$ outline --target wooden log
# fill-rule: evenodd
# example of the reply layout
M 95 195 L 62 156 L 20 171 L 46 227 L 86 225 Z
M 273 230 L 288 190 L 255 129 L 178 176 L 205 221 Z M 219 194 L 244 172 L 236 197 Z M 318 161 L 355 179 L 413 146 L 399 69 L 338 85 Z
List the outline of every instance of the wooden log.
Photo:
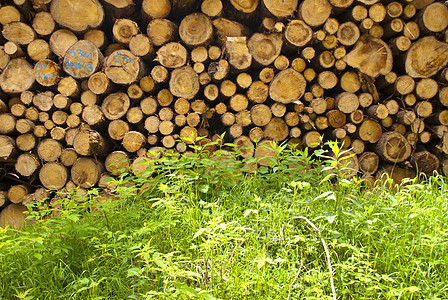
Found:
M 146 117 L 144 128 L 150 133 L 157 133 L 159 128 L 160 120 L 157 116 L 151 116 L 147 118 Z
M 169 0 L 158 1 L 156 2 L 149 0 L 143 0 L 142 5 L 142 11 L 144 16 L 149 19 L 162 18 L 164 18 L 168 16 L 171 10 L 171 4 Z
M 248 99 L 253 102 L 256 103 L 261 103 L 265 102 L 268 97 L 269 93 L 269 88 L 266 84 L 261 81 L 254 81 L 250 86 L 246 93 Z
M 67 0 L 53 0 L 51 3 L 51 14 L 53 18 L 59 26 L 63 27 L 75 32 L 83 32 L 93 28 L 97 28 L 102 24 L 104 16 L 104 11 L 100 2 L 96 0 L 81 0 L 74 2 Z M 84 16 L 81 19 L 80 16 Z
M 266 125 L 270 122 L 272 118 L 272 114 L 271 110 L 268 105 L 260 104 L 255 104 L 251 109 L 251 119 L 253 124 L 261 127 Z
M 105 73 L 103 72 L 99 72 L 92 74 L 89 78 L 88 82 L 88 86 L 89 90 L 93 92 L 95 94 L 99 95 L 107 93 L 111 90 L 111 84 L 109 79 Z
M 201 13 L 194 13 L 185 17 L 180 24 L 179 29 L 179 35 L 182 40 L 187 46 L 192 47 L 208 45 L 212 39 L 213 35 L 213 28 L 211 20 L 205 15 Z
M 340 94 L 335 98 L 335 107 L 344 113 L 349 114 L 357 110 L 359 106 L 359 100 L 357 95 L 353 93 L 349 92 L 344 92 Z
M 339 26 L 337 33 L 337 38 L 340 43 L 345 46 L 350 46 L 355 44 L 358 40 L 360 36 L 360 32 L 358 26 L 352 22 L 345 22 Z
M 100 156 L 104 154 L 107 149 L 107 145 L 101 135 L 97 131 L 85 129 L 79 131 L 74 137 L 73 143 L 73 147 L 78 154 L 82 156 Z
M 267 35 L 260 33 L 254 33 L 248 41 L 247 46 L 255 62 L 261 66 L 266 66 L 271 64 L 280 54 L 282 47 L 283 42 L 282 38 L 282 34 L 278 33 L 272 33 Z
M 10 202 L 7 196 L 7 191 L 0 191 L 0 208 L 3 208 L 7 206 Z
M 219 90 L 216 85 L 212 84 L 210 84 L 204 88 L 204 95 L 208 100 L 212 101 L 216 99 L 220 93 L 223 97 L 227 99 L 236 94 L 237 88 L 236 84 L 229 80 L 224 80 L 220 85 Z
M 33 130 L 33 135 L 37 137 L 37 138 L 41 138 L 45 137 L 47 133 L 47 129 L 42 125 L 36 125 L 34 129 Z
M 437 83 L 434 79 L 430 78 L 424 78 L 419 81 L 418 81 L 416 85 L 415 92 L 416 96 L 420 98 L 421 99 L 430 99 L 436 96 L 437 93 L 439 88 Z
M 26 108 L 23 104 L 19 103 L 13 103 L 15 104 L 10 105 L 10 110 L 12 115 L 16 117 L 21 117 L 23 116 L 26 109 Z
M 53 162 L 58 160 L 62 152 L 63 148 L 60 142 L 57 141 L 53 139 L 45 139 L 41 141 L 40 141 L 37 147 L 36 151 L 38 156 L 42 161 L 47 162 Z
M 104 0 L 103 2 L 104 8 L 106 11 L 106 15 L 108 15 L 112 20 L 120 18 L 130 17 L 130 16 L 134 15 L 135 10 L 136 6 L 132 0 Z
M 236 124 L 242 126 L 243 128 L 248 126 L 252 124 L 251 116 L 251 112 L 247 110 L 243 110 L 243 111 L 238 112 L 235 117 L 235 120 Z
M 314 148 L 316 148 L 321 144 L 322 140 L 321 134 L 318 131 L 312 130 L 313 131 L 309 131 L 304 135 L 303 139 L 303 143 L 305 147 Z
M 40 85 L 45 86 L 53 86 L 57 84 L 61 78 L 60 73 L 60 69 L 57 63 L 48 59 L 44 59 L 37 62 L 34 67 L 34 76 L 36 80 Z
M 383 104 L 375 104 L 377 105 L 372 105 L 368 107 L 367 112 L 368 115 L 374 119 L 379 120 L 383 120 L 387 118 L 389 114 L 387 107 Z
M 36 35 L 35 31 L 28 25 L 24 23 L 20 22 L 11 22 L 3 26 L 2 34 L 4 38 L 19 45 L 27 45 L 35 39 Z
M 231 97 L 229 103 L 229 107 L 236 112 L 239 112 L 245 110 L 248 106 L 249 102 L 247 97 L 245 95 L 241 94 L 235 94 L 235 95 Z
M 397 113 L 396 121 L 401 124 L 408 125 L 412 124 L 415 120 L 416 119 L 416 115 L 415 112 L 408 110 L 404 110 Z
M 175 42 L 171 42 L 162 46 L 157 52 L 157 59 L 161 65 L 167 68 L 179 68 L 185 65 L 187 60 L 187 51 L 185 47 L 183 47 L 181 43 Z
M 80 87 L 79 82 L 76 81 L 73 77 L 69 76 L 62 78 L 58 83 L 57 90 L 62 94 L 67 97 L 75 97 L 79 96 L 80 92 Z
M 356 47 L 343 58 L 345 62 L 352 67 L 356 68 L 366 75 L 374 78 L 380 75 L 380 74 L 385 75 L 391 72 L 393 64 L 392 53 L 390 49 L 386 43 L 379 39 L 371 37 L 368 35 L 363 35 L 358 41 L 355 46 Z
M 413 78 L 427 78 L 433 76 L 447 65 L 448 61 L 448 44 L 438 41 L 434 36 L 428 36 L 420 39 L 411 46 L 406 54 L 405 65 L 406 73 Z
M 115 83 L 124 85 L 128 85 L 136 81 L 141 78 L 145 69 L 139 57 L 137 57 L 131 52 L 127 50 L 117 50 L 105 58 L 105 65 L 104 72 L 111 81 Z
M 234 144 L 236 145 L 237 152 L 238 150 L 240 154 L 243 158 L 253 157 L 255 152 L 254 144 L 252 142 L 249 137 L 242 135 L 234 140 Z
M 15 158 L 17 153 L 16 143 L 13 138 L 10 137 L 6 135 L 0 135 L 0 159 L 4 161 Z
M 115 41 L 119 43 L 125 44 L 129 44 L 132 38 L 139 33 L 139 27 L 137 23 L 129 19 L 116 19 L 112 28 L 112 33 Z
M 235 115 L 233 113 L 229 112 L 226 112 L 222 114 L 221 119 L 221 123 L 225 126 L 230 126 L 234 124 L 236 120 Z
M 35 80 L 32 66 L 23 58 L 19 58 L 17 59 L 12 59 L 0 75 L 0 86 L 3 91 L 7 93 L 13 94 L 17 94 L 22 92 L 31 88 Z
M 4 134 L 9 135 L 13 134 L 15 132 L 17 119 L 16 118 L 13 114 L 7 113 L 3 114 L 0 114 L 0 124 L 2 124 L 2 126 L 0 128 L 0 134 Z
M 270 84 L 269 89 L 269 95 L 272 100 L 285 104 L 291 103 L 299 99 L 303 96 L 306 87 L 306 83 L 305 79 L 302 74 L 298 72 L 291 68 L 289 68 L 278 73 Z
M 62 150 L 60 157 L 60 161 L 63 165 L 67 167 L 71 167 L 79 157 L 74 148 L 66 148 Z
M 131 39 L 129 43 L 129 48 L 132 53 L 137 56 L 142 58 L 144 60 L 149 61 L 153 59 L 154 55 L 154 49 L 148 36 L 147 36 L 143 34 L 135 34 Z
M 24 227 L 27 222 L 26 219 L 26 215 L 23 213 L 28 210 L 25 205 L 11 203 L 3 209 L 0 213 L 0 227 L 5 228 L 9 226 L 10 227 L 17 229 Z
M 334 109 L 327 112 L 326 115 L 329 124 L 334 128 L 339 128 L 345 125 L 346 121 L 346 115 L 342 112 L 338 110 Z
M 84 90 L 86 91 L 82 92 L 80 99 L 82 104 L 86 106 L 89 105 L 93 105 L 97 104 L 98 100 L 98 98 L 96 94 L 89 90 Z M 69 99 L 61 94 L 60 93 L 58 98 L 62 98 L 63 96 L 65 99 Z M 65 106 L 63 108 L 67 107 L 67 104 L 65 104 Z M 56 95 L 53 100 L 55 101 Z M 55 106 L 56 108 L 56 104 L 54 104 Z
M 182 141 L 188 145 L 191 144 L 195 143 L 198 136 L 198 133 L 196 128 L 188 126 L 184 126 L 180 131 L 179 136 Z
M 61 164 L 57 162 L 50 162 L 43 165 L 39 172 L 39 177 L 40 181 L 44 187 L 50 190 L 59 190 L 64 187 L 68 179 L 68 171 L 66 167 Z
M 103 56 L 101 52 L 96 45 L 89 41 L 84 40 L 80 40 L 67 49 L 67 51 L 64 56 L 63 63 L 63 68 L 66 73 L 73 77 L 77 79 L 88 78 L 100 69 L 102 65 L 103 60 Z
M 54 95 L 52 91 L 49 91 L 40 93 L 34 95 L 32 103 L 37 108 L 42 112 L 47 112 L 51 110 L 53 106 L 54 102 L 53 99 Z
M 35 126 L 35 123 L 28 119 L 20 119 L 18 120 L 17 120 L 15 128 L 17 132 L 18 132 L 21 134 L 28 133 L 33 131 Z
M 61 29 L 52 33 L 52 34 L 49 40 L 49 46 L 52 52 L 56 55 L 60 57 L 64 57 L 64 56 L 67 51 L 72 45 L 78 41 L 78 39 L 74 33 L 66 29 Z
M 439 2 L 435 2 L 425 7 L 419 15 L 419 19 L 418 20 L 420 28 L 424 31 L 428 33 L 435 33 L 440 32 L 447 28 L 448 24 L 448 8 L 444 4 Z
M 275 19 L 281 20 L 290 17 L 292 17 L 297 8 L 298 2 L 298 0 L 294 0 L 280 1 L 282 2 L 271 0 L 262 0 L 264 15 L 272 16 Z
M 187 99 L 193 99 L 199 91 L 199 78 L 196 72 L 189 66 L 184 67 L 175 69 L 171 74 L 171 77 L 169 83 L 171 93 L 175 96 Z
M 253 0 L 246 1 L 238 0 L 231 0 L 227 3 L 226 7 L 226 13 L 233 19 L 239 22 L 250 24 L 252 22 L 256 20 L 259 6 L 259 1 Z
M 289 130 L 287 125 L 284 121 L 283 119 L 277 117 L 273 117 L 265 127 L 264 130 L 264 136 L 267 138 L 272 139 L 276 141 L 282 141 L 288 137 L 289 135 Z
M 3 51 L 11 58 L 16 58 L 23 57 L 25 53 L 24 52 L 20 45 L 10 41 L 9 41 L 5 43 L 3 47 Z
M 236 78 L 236 82 L 238 86 L 239 87 L 244 90 L 248 89 L 251 85 L 253 82 L 253 80 L 250 74 L 246 73 L 240 73 Z
M 276 117 L 283 117 L 285 115 L 286 111 L 286 106 L 284 104 L 276 102 L 271 107 L 272 114 Z
M 291 20 L 287 25 L 284 34 L 285 48 L 297 49 L 297 48 L 306 46 L 310 42 L 312 38 L 312 31 L 311 27 L 307 25 L 304 21 L 300 20 Z
M 0 8 L 0 24 L 3 26 L 13 22 L 18 22 L 22 21 L 23 18 L 19 10 L 15 7 L 11 5 L 6 5 L 1 7 Z
M 170 20 L 166 19 L 155 18 L 148 23 L 147 30 L 147 34 L 151 41 L 154 46 L 161 46 L 166 43 L 171 42 L 176 40 L 178 36 L 178 26 Z
M 169 73 L 168 70 L 164 67 L 160 65 L 157 65 L 153 67 L 153 68 L 150 75 L 154 82 L 161 85 L 166 83 L 167 82 L 169 77 Z
M 364 141 L 372 143 L 377 143 L 383 135 L 381 126 L 376 122 L 372 120 L 367 120 L 363 121 L 359 128 L 358 133 L 359 138 Z
M 402 162 L 409 158 L 412 150 L 411 146 L 408 141 L 404 136 L 397 132 L 385 132 L 381 137 L 376 145 L 376 153 L 383 159 L 389 162 L 396 163 Z
M 418 172 L 421 172 L 429 176 L 433 175 L 434 171 L 438 171 L 439 170 L 440 162 L 437 156 L 430 152 L 425 150 L 426 151 L 422 151 L 416 152 L 412 155 L 411 160 L 412 165 L 415 167 Z
M 267 84 L 271 82 L 274 79 L 275 75 L 275 70 L 271 67 L 266 67 L 261 70 L 260 71 L 258 76 L 260 80 L 261 81 Z
M 439 89 L 438 98 L 439 102 L 444 106 L 448 106 L 448 87 L 442 87 Z
M 222 0 L 204 0 L 201 5 L 201 12 L 208 16 L 208 17 L 213 18 L 220 17 L 223 13 L 223 5 L 221 1 Z
M 228 37 L 226 41 L 226 51 L 229 57 L 229 63 L 234 71 L 238 73 L 248 70 L 251 65 L 252 61 L 252 56 L 247 46 L 246 37 Z
M 280 55 L 275 59 L 274 63 L 274 67 L 279 71 L 284 70 L 289 67 L 289 58 L 284 55 Z
M 379 158 L 377 154 L 373 152 L 365 152 L 360 155 L 359 160 L 359 169 L 365 174 L 373 174 L 378 170 L 379 162 Z
M 239 23 L 223 18 L 218 18 L 213 20 L 213 25 L 216 31 L 216 38 L 218 44 L 224 46 L 228 37 L 247 37 L 251 34 L 251 30 L 245 26 Z M 209 55 L 211 59 L 214 59 L 210 55 L 210 50 Z M 215 48 L 209 48 L 212 49 L 217 49 Z
M 403 35 L 413 41 L 418 39 L 420 36 L 420 29 L 417 23 L 413 21 L 411 21 L 404 24 L 403 33 Z
M 144 115 L 140 107 L 132 107 L 127 111 L 126 116 L 127 121 L 131 124 L 140 124 L 143 119 Z
M 96 45 L 99 49 L 104 49 L 108 44 L 108 40 L 104 32 L 98 29 L 93 29 L 88 31 L 84 34 L 83 39 L 91 42 Z
M 102 110 L 99 106 L 94 104 L 86 105 L 83 109 L 82 116 L 82 120 L 92 127 L 97 126 L 97 127 L 103 124 L 105 120 L 104 115 L 105 117 L 105 115 Z
M 108 128 L 108 134 L 111 139 L 119 141 L 123 139 L 125 134 L 129 131 L 130 131 L 130 127 L 128 123 L 122 120 L 118 119 L 119 120 L 114 120 L 109 123 Z
M 120 151 L 112 151 L 105 159 L 105 167 L 107 171 L 116 176 L 120 175 L 128 171 L 130 164 L 129 158 L 126 152 Z
M 341 89 L 347 92 L 355 93 L 356 92 L 361 88 L 361 83 L 360 78 L 357 72 L 352 71 L 348 71 L 343 73 L 340 79 L 339 84 Z
M 148 93 L 155 92 L 157 87 L 156 86 L 154 80 L 149 75 L 141 78 L 139 82 L 139 85 L 142 90 L 143 91 Z
M 43 11 L 42 12 L 38 12 L 34 17 L 32 21 L 32 26 L 36 33 L 40 36 L 44 36 L 44 37 L 48 36 L 54 31 L 55 27 L 55 23 L 50 13 Z
M 40 163 L 36 156 L 32 154 L 27 153 L 23 153 L 18 157 L 15 165 L 15 169 L 19 174 L 23 176 L 28 177 L 32 175 L 39 169 L 40 165 Z
M 315 27 L 319 26 L 325 23 L 330 16 L 332 9 L 330 3 L 326 0 L 320 0 L 316 1 L 310 0 L 304 0 L 300 5 L 298 9 L 298 17 L 310 26 Z
M 273 148 L 273 142 L 270 140 L 265 139 L 259 142 L 256 147 L 255 152 L 255 157 L 257 160 L 258 165 L 263 166 L 267 166 L 271 165 L 275 162 L 275 158 L 277 155 L 274 149 Z
M 127 112 L 130 106 L 130 100 L 126 93 L 118 92 L 120 93 L 113 93 L 107 96 L 104 100 L 102 104 L 101 109 L 107 119 L 111 120 L 115 120 L 119 119 L 124 116 Z
M 71 180 L 77 185 L 84 188 L 89 188 L 97 184 L 100 178 L 103 168 L 101 164 L 97 160 L 90 158 L 85 157 L 81 157 L 76 160 L 71 169 Z
M 416 114 L 420 117 L 425 118 L 429 116 L 433 113 L 433 106 L 431 102 L 427 101 L 420 101 L 422 102 L 418 102 L 415 106 L 415 110 Z

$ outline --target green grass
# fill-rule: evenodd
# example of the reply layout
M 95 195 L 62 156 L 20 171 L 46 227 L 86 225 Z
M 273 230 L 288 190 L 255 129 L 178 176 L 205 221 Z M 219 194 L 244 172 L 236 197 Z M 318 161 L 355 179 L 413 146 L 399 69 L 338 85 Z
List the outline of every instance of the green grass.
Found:
M 322 162 L 323 150 L 310 154 L 283 146 L 275 148 L 279 156 L 272 159 L 270 168 L 263 167 L 254 173 L 241 172 L 248 160 L 234 160 L 228 154 L 208 156 L 200 151 L 186 155 L 168 153 L 149 167 L 147 173 L 137 177 L 125 174 L 117 179 L 114 201 L 99 201 L 98 190 L 92 188 L 87 195 L 59 194 L 61 208 L 55 217 L 47 218 L 52 209 L 39 202 L 29 215 L 35 219 L 24 229 L 3 229 L 0 233 L 0 299 L 332 299 L 331 278 L 321 236 L 328 247 L 337 299 L 448 299 L 448 202 L 447 179 L 439 175 L 414 181 L 391 192 L 381 186 L 367 190 L 357 178 L 347 178 L 338 159 Z M 305 220 L 297 217 L 305 217 L 318 228 L 322 236 Z M 338 158 L 337 144 L 330 145 Z

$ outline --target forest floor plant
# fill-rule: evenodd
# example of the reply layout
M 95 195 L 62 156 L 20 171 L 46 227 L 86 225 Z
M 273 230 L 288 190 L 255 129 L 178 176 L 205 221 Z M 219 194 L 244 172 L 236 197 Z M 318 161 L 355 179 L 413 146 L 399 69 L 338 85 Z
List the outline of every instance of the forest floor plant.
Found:
M 381 185 L 368 189 L 358 177 L 344 176 L 343 151 L 334 143 L 327 143 L 330 151 L 322 149 L 313 153 L 273 144 L 275 155 L 269 159 L 271 164 L 251 172 L 249 166 L 256 162 L 254 158 L 238 159 L 238 151 L 219 150 L 211 154 L 198 145 L 188 155 L 168 151 L 159 159 L 149 162 L 147 170 L 138 176 L 126 172 L 114 180 L 116 188 L 107 199 L 97 188 L 88 189 L 87 194 L 60 191 L 52 208 L 46 202 L 36 203 L 29 207 L 29 221 L 27 227 L 19 229 L 5 228 L 0 230 L 0 299 L 282 299 L 409 299 L 448 299 L 448 192 L 447 179 L 439 175 L 414 179 L 392 191 Z

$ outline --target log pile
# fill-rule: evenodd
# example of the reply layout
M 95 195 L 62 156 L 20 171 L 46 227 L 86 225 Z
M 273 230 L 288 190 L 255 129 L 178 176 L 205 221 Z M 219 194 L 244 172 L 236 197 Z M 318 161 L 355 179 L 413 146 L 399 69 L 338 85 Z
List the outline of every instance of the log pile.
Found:
M 350 166 L 370 183 L 386 173 L 397 180 L 416 171 L 430 174 L 436 170 L 448 175 L 448 8 L 444 2 L 429 0 L 380 1 L 376 0 L 203 0 L 142 0 L 9 0 L 0 7 L 0 153 L 2 182 L 7 182 L 0 193 L 0 207 L 14 207 L 3 211 L 18 211 L 16 206 L 48 197 L 48 190 L 87 188 L 93 185 L 105 186 L 103 179 L 120 174 L 123 168 L 139 169 L 135 163 L 144 159 L 149 149 L 155 147 L 183 152 L 200 136 L 203 142 L 212 141 L 225 132 L 226 139 L 241 148 L 241 156 L 262 158 L 273 154 L 266 146 L 272 140 L 279 142 L 288 141 L 315 149 L 324 140 L 338 140 L 351 151 Z

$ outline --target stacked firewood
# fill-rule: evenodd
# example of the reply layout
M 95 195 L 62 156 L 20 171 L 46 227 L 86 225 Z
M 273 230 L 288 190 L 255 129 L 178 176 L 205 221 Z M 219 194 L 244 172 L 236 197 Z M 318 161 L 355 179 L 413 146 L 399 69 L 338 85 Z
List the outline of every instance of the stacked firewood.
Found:
M 225 132 L 225 138 L 240 148 L 242 157 L 274 155 L 268 147 L 272 140 L 279 142 L 285 141 L 316 149 L 324 140 L 339 140 L 349 151 L 349 166 L 371 183 L 385 172 L 396 180 L 420 172 L 430 174 L 434 171 L 448 172 L 448 8 L 444 2 L 429 0 L 380 1 L 376 0 L 203 0 L 11 0 L 0 7 L 0 140 L 1 178 L 0 207 L 4 207 L 3 216 L 24 208 L 20 205 L 48 197 L 48 190 L 87 188 L 93 185 L 106 186 L 105 179 L 117 175 L 125 168 L 140 170 L 138 163 L 147 159 L 148 151 L 154 147 L 185 152 L 198 136 L 203 144 L 215 140 Z

